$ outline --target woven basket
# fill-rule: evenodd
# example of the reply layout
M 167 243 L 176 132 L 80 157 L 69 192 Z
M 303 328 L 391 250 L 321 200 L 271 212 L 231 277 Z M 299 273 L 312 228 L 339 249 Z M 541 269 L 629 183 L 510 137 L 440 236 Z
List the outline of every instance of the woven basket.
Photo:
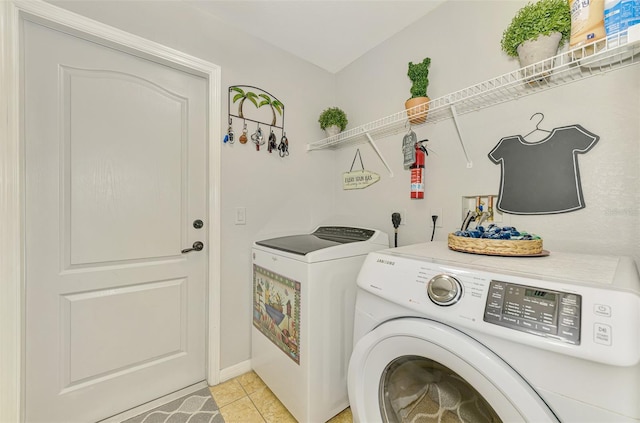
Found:
M 480 254 L 507 256 L 529 256 L 543 254 L 542 239 L 532 240 L 498 240 L 482 238 L 477 238 L 461 237 L 450 233 L 448 236 L 448 244 L 449 248 L 456 251 Z

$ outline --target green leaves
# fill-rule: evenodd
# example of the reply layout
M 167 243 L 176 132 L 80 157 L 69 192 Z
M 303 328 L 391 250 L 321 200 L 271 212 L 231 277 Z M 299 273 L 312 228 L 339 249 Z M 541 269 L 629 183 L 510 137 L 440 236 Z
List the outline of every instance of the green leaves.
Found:
M 275 111 L 277 110 L 280 115 L 282 114 L 282 110 L 283 104 L 277 100 L 272 100 L 268 95 L 264 94 L 259 94 L 259 98 L 260 97 L 264 99 L 256 106 L 259 108 L 263 106 L 267 105 L 271 106 L 272 112 L 273 114 L 272 125 L 276 125 L 276 118 Z
M 429 82 L 428 77 L 431 59 L 427 57 L 419 64 L 408 63 L 408 77 L 412 82 L 412 86 L 410 90 L 411 98 L 422 97 L 427 97 L 427 90 Z
M 561 44 L 567 41 L 570 35 L 571 29 L 571 16 L 568 0 L 540 0 L 535 3 L 528 3 L 526 6 L 519 10 L 508 27 L 504 30 L 501 42 L 502 50 L 510 56 L 517 57 L 517 47 L 525 41 L 537 39 L 538 35 L 548 35 L 554 32 L 562 33 Z
M 257 106 L 258 108 L 263 106 L 265 105 L 269 105 L 276 110 L 277 110 L 280 115 L 282 114 L 282 109 L 283 105 L 280 101 L 276 100 L 271 100 L 271 99 L 268 95 L 264 94 L 260 94 L 259 97 L 263 98 L 264 100 L 260 102 Z
M 273 99 L 261 89 L 257 87 L 247 86 L 241 85 L 243 86 L 233 86 L 229 87 L 229 91 L 235 93 L 232 99 L 234 104 L 239 100 L 238 109 L 238 117 L 245 119 L 243 112 L 243 107 L 245 100 L 249 100 L 257 108 L 269 105 L 272 111 L 272 117 L 271 126 L 276 126 L 276 112 L 280 115 L 284 115 L 284 104 L 278 100 L 274 98 Z M 261 94 L 257 94 L 251 91 L 246 91 L 241 87 L 258 89 Z
M 345 129 L 348 123 L 348 120 L 345 112 L 337 107 L 331 107 L 324 110 L 320 115 L 318 121 L 320 124 L 321 129 L 325 129 L 330 126 L 335 125 L 339 127 L 342 132 Z
M 255 93 L 251 92 L 247 92 L 246 94 L 246 98 L 250 100 L 256 107 L 259 107 L 257 103 L 257 96 Z

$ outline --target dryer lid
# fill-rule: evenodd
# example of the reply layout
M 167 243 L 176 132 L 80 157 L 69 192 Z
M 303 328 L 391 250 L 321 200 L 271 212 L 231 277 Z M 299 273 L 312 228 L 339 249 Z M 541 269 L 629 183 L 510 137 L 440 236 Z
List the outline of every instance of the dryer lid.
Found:
M 344 244 L 356 242 L 367 241 L 375 234 L 374 230 L 360 228 L 336 226 L 320 226 L 313 233 L 279 237 L 260 241 L 256 241 L 256 244 L 262 246 L 299 255 L 305 255 L 311 252 Z

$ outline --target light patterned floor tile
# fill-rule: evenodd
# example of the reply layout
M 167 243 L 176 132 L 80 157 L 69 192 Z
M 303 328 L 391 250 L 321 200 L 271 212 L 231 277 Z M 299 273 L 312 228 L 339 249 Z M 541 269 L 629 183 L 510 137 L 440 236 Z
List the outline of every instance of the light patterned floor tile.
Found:
M 219 385 L 209 388 L 215 401 L 220 408 L 220 412 L 226 423 L 297 423 L 297 421 L 264 383 L 255 372 L 251 371 Z M 353 417 L 349 407 L 331 419 L 328 423 L 353 423 Z
M 265 421 L 249 398 L 250 397 L 244 397 L 232 403 L 220 408 L 220 412 L 226 423 L 265 423 Z
M 265 387 L 266 385 L 262 380 L 255 372 L 251 371 L 236 378 L 241 385 L 244 389 L 249 395 L 256 391 Z
M 276 397 L 268 387 L 261 388 L 263 389 L 258 390 L 249 396 L 251 400 L 254 404 L 267 423 L 296 423 L 296 420 Z
M 237 400 L 246 396 L 246 392 L 245 392 L 240 384 L 236 379 L 233 379 L 215 386 L 209 388 L 215 401 L 219 408 L 220 408 Z
M 328 423 L 352 423 L 353 421 L 353 417 L 350 408 L 347 408 L 337 415 L 330 419 Z

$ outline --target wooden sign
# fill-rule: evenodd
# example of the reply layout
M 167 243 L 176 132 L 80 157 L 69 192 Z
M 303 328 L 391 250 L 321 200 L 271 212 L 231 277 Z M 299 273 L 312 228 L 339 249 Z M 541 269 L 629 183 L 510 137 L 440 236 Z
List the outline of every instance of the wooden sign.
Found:
M 359 189 L 363 189 L 368 187 L 380 180 L 380 175 L 370 171 L 364 170 L 351 171 L 343 173 L 343 189 L 346 190 Z

